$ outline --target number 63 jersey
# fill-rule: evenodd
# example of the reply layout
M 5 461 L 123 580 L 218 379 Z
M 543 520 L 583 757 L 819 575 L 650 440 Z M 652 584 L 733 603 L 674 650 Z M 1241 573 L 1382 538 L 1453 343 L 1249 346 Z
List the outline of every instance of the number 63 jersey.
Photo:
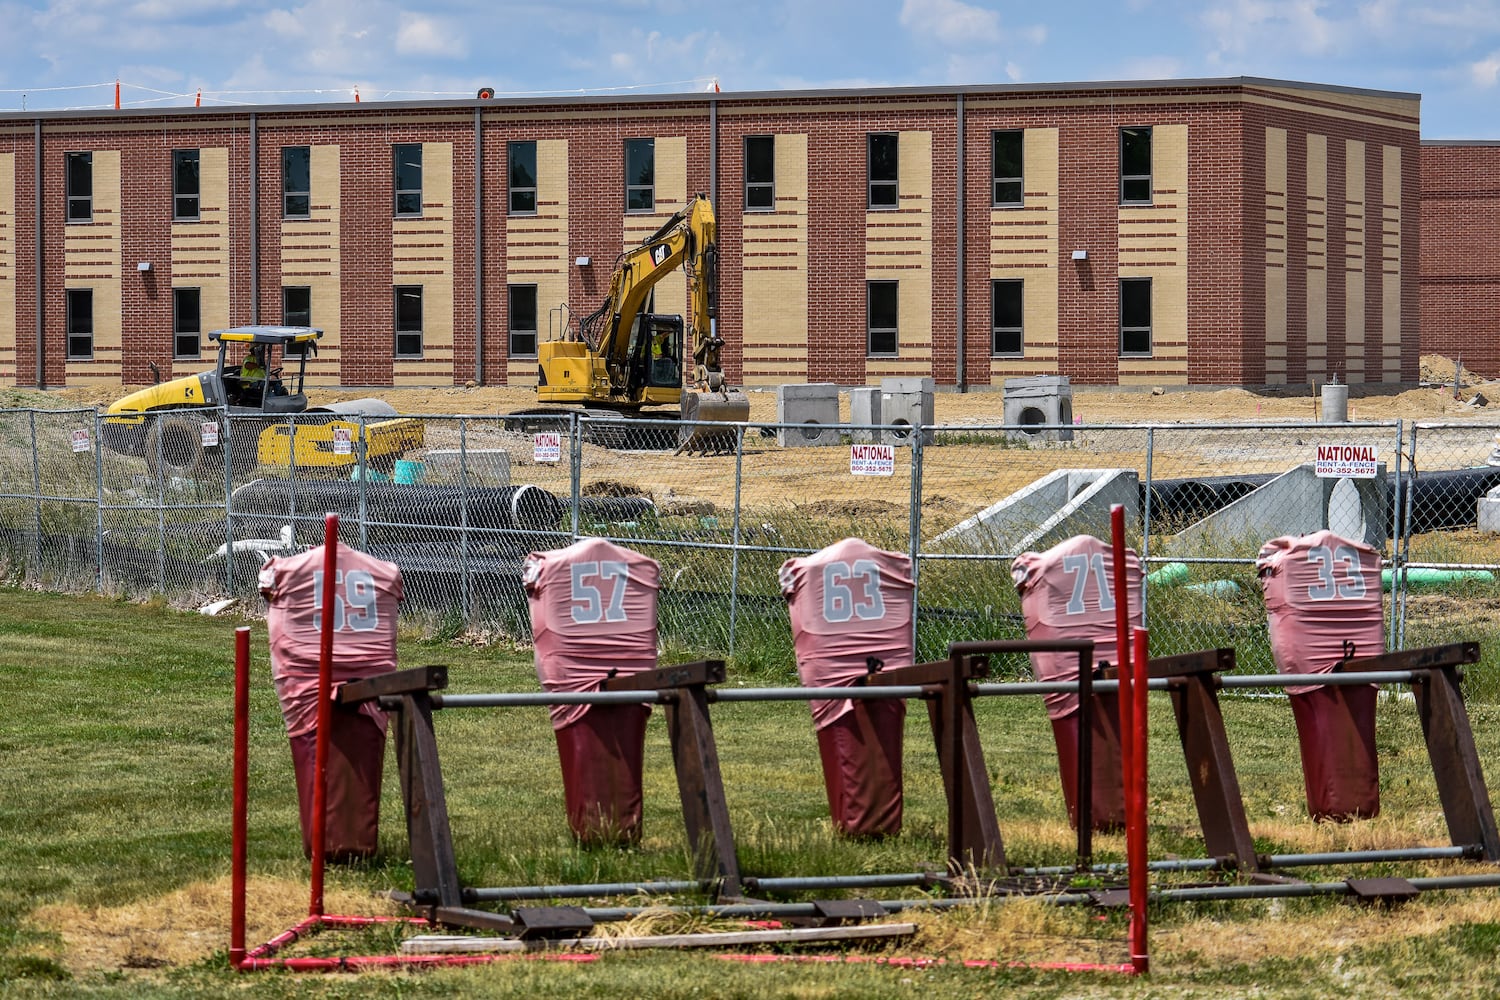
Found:
M 874 656 L 887 668 L 907 667 L 913 663 L 912 639 L 913 589 L 908 556 L 878 549 L 858 538 L 848 538 L 808 556 L 786 560 L 779 572 L 780 586 L 788 601 L 799 675 L 808 687 L 849 686 L 869 673 L 867 659 Z M 816 729 L 824 728 L 852 709 L 851 700 L 810 701 Z
M 561 549 L 530 553 L 523 567 L 523 581 L 529 602 L 537 675 L 547 691 L 580 692 L 596 690 L 613 673 L 626 674 L 657 667 L 657 600 L 660 573 L 657 561 L 602 539 L 587 538 Z M 590 706 L 568 705 L 551 707 L 554 728 L 560 729 L 580 719 Z
M 1356 656 L 1372 656 L 1385 651 L 1379 552 L 1366 545 L 1325 530 L 1299 537 L 1284 536 L 1265 543 L 1256 562 L 1267 608 L 1272 651 L 1279 673 L 1326 674 L 1345 658 L 1344 641 L 1353 642 Z M 1287 686 L 1288 694 L 1301 694 L 1317 689 L 1309 686 Z
M 273 678 L 290 737 L 298 736 L 316 729 L 323 595 L 324 546 L 319 546 L 297 555 L 270 559 L 259 571 L 259 589 L 270 605 L 267 618 Z M 339 543 L 334 588 L 332 681 L 335 685 L 397 669 L 397 610 L 403 593 L 400 567 Z M 361 704 L 359 711 L 383 726 L 386 716 L 372 703 Z

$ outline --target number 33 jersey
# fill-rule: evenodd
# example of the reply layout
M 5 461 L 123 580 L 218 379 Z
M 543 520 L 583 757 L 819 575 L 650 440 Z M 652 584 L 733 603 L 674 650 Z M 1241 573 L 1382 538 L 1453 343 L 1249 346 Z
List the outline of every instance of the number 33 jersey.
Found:
M 324 549 L 323 545 L 297 555 L 272 558 L 260 569 L 259 588 L 269 604 L 267 620 L 273 677 L 290 737 L 315 730 L 322 622 Z M 397 610 L 403 593 L 400 567 L 338 543 L 334 595 L 332 681 L 335 685 L 397 669 Z M 373 703 L 362 704 L 359 710 L 383 726 L 386 716 Z
M 848 538 L 809 556 L 786 560 L 779 572 L 780 586 L 788 601 L 799 675 L 808 687 L 848 686 L 869 673 L 867 658 L 875 657 L 887 668 L 907 667 L 913 663 L 912 641 L 913 587 L 909 558 L 903 554 L 880 550 L 857 538 Z M 851 700 L 810 702 L 816 728 L 823 729 L 853 708 Z
M 523 581 L 529 600 L 536 670 L 543 687 L 548 691 L 577 692 L 596 690 L 612 672 L 626 674 L 657 667 L 657 597 L 659 586 L 659 564 L 650 558 L 601 539 L 588 538 L 561 549 L 530 553 L 523 567 Z M 560 729 L 584 716 L 588 705 L 552 706 L 553 727 Z
M 1011 576 L 1020 594 L 1027 636 L 1031 640 L 1093 640 L 1093 664 L 1105 661 L 1118 666 L 1115 579 L 1111 546 L 1092 536 L 1078 534 L 1041 553 L 1026 552 L 1014 559 Z M 1077 653 L 1043 652 L 1031 654 L 1032 668 L 1039 681 L 1077 680 L 1078 658 Z M 1126 574 L 1130 626 L 1139 627 L 1142 623 L 1141 583 L 1143 574 L 1136 552 L 1126 549 Z M 1044 698 L 1050 719 L 1060 719 L 1077 710 L 1080 698 L 1077 693 L 1046 694 Z
M 1266 603 L 1273 654 L 1279 673 L 1330 673 L 1345 656 L 1344 641 L 1353 642 L 1356 656 L 1372 656 L 1385 651 L 1379 552 L 1368 546 L 1325 530 L 1299 537 L 1284 536 L 1265 543 L 1256 561 Z M 1317 688 L 1309 686 L 1288 686 L 1288 694 L 1303 694 Z

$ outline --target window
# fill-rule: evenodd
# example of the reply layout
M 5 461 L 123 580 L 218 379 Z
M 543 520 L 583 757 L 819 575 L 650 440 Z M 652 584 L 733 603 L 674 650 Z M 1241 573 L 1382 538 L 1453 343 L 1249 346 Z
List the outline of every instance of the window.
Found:
M 67 153 L 66 171 L 67 222 L 92 222 L 92 154 L 87 152 Z
M 1020 129 L 992 132 L 993 206 L 1019 206 L 1023 204 L 1023 133 Z
M 1147 128 L 1121 128 L 1120 133 L 1120 199 L 1122 204 L 1152 204 L 1152 129 Z
M 868 135 L 868 208 L 896 208 L 898 204 L 898 136 L 894 133 L 873 133 Z
M 532 141 L 509 142 L 508 152 L 509 172 L 509 212 L 513 215 L 531 215 L 537 213 L 537 143 Z
M 418 143 L 393 145 L 394 211 L 396 216 L 422 216 L 422 194 L 423 146 Z
M 897 322 L 898 283 L 894 281 L 868 281 L 867 286 L 867 325 L 868 329 L 867 352 L 868 356 L 896 356 L 898 347 Z
M 775 211 L 775 153 L 773 136 L 747 136 L 745 140 L 744 168 L 745 174 L 745 210 Z
M 1127 278 L 1120 280 L 1120 356 L 1150 356 L 1152 349 L 1152 317 L 1151 294 L 1152 278 Z
M 537 285 L 510 285 L 509 290 L 510 340 L 509 355 L 513 357 L 529 357 L 537 355 Z
M 283 218 L 308 218 L 310 214 L 310 146 L 294 146 L 282 148 L 283 198 Z
M 992 355 L 1020 357 L 1023 353 L 1023 281 L 1018 279 L 992 281 Z
M 423 303 L 423 289 L 421 285 L 395 287 L 395 327 L 394 352 L 396 357 L 422 357 Z
M 90 360 L 93 356 L 93 293 L 91 289 L 69 289 L 66 293 L 66 318 L 68 335 L 67 358 L 71 360 Z
M 654 212 L 654 139 L 630 139 L 625 141 L 626 212 Z
M 198 358 L 201 348 L 200 288 L 173 288 L 174 319 L 173 324 L 174 337 L 173 358 Z
M 311 286 L 283 286 L 282 291 L 282 321 L 285 326 L 312 326 L 311 313 Z
M 173 219 L 180 221 L 197 221 L 200 217 L 200 154 L 198 149 L 173 150 L 172 157 L 173 208 Z

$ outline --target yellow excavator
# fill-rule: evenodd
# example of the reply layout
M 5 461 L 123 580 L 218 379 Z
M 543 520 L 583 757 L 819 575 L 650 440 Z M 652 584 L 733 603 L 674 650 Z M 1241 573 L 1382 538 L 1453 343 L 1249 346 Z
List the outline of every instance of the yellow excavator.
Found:
M 717 249 L 715 216 L 708 198 L 700 193 L 638 246 L 628 249 L 617 259 L 606 300 L 560 339 L 540 343 L 538 399 L 541 403 L 582 405 L 592 417 L 655 417 L 648 407 L 678 407 L 678 453 L 724 453 L 733 450 L 734 432 L 712 424 L 749 420 L 749 398 L 725 384 L 720 355 L 724 342 L 717 332 Z M 655 284 L 681 266 L 687 278 L 694 367 L 692 389 L 685 391 L 683 373 L 684 317 L 644 312 Z

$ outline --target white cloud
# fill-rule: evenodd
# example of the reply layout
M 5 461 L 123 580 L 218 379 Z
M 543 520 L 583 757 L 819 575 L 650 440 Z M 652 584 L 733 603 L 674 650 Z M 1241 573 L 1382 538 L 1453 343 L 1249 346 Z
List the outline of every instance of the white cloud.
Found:
M 1481 88 L 1493 88 L 1500 80 L 1500 50 L 1484 59 L 1473 63 L 1469 67 L 1469 76 L 1473 84 Z
M 403 13 L 396 37 L 395 49 L 398 54 L 412 56 L 434 56 L 454 58 L 462 58 L 467 55 L 467 45 L 464 31 L 454 29 L 432 18 L 417 14 Z
M 1159 55 L 1136 58 L 1121 64 L 1117 74 L 1120 79 L 1131 80 L 1166 80 L 1183 78 L 1186 74 L 1182 60 L 1172 56 Z
M 1003 40 L 998 12 L 963 3 L 959 0 L 904 0 L 899 19 L 901 25 L 919 35 L 929 36 L 945 46 L 963 47 L 998 44 Z

